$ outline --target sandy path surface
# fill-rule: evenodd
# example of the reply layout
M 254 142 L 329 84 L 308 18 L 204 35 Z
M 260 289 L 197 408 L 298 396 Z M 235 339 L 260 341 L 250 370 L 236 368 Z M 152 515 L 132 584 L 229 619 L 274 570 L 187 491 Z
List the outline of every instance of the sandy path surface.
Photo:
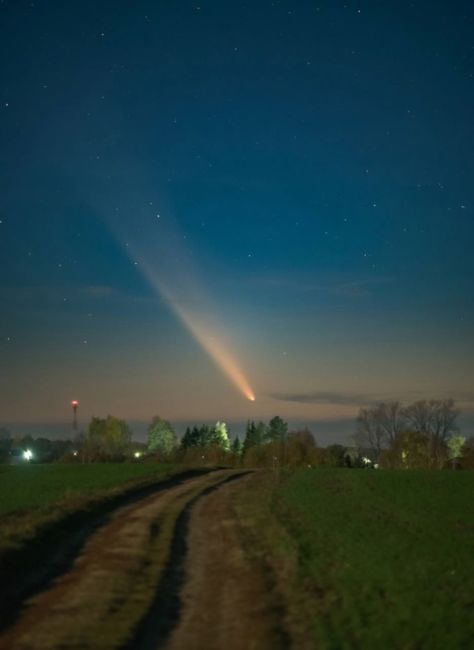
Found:
M 238 520 L 233 507 L 233 495 L 248 478 L 243 478 L 236 482 L 226 484 L 199 500 L 191 512 L 188 535 L 188 549 L 185 561 L 185 583 L 181 593 L 181 618 L 164 646 L 167 650 L 257 650 L 286 648 L 290 647 L 280 627 L 278 607 L 271 596 L 260 571 L 247 560 L 241 545 Z
M 70 570 L 54 581 L 47 590 L 30 599 L 17 621 L 0 636 L 0 650 L 51 650 L 56 648 L 81 650 L 119 647 L 128 639 L 131 624 L 136 624 L 153 595 L 162 568 L 166 562 L 167 546 L 159 547 L 160 536 L 172 535 L 175 513 L 205 488 L 225 479 L 230 472 L 221 471 L 188 480 L 179 485 L 118 509 L 106 524 L 92 535 Z M 164 557 L 160 563 L 160 551 Z

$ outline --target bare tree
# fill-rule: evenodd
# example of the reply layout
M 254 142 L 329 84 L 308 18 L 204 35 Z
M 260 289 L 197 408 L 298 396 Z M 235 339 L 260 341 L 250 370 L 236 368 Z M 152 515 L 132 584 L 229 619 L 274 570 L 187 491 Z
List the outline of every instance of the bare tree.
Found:
M 394 447 L 405 434 L 411 433 L 420 435 L 425 437 L 430 461 L 433 466 L 443 466 L 447 451 L 447 441 L 450 435 L 457 432 L 456 422 L 459 412 L 455 407 L 455 402 L 451 399 L 444 400 L 420 400 L 404 408 L 398 401 L 382 403 L 372 408 L 361 408 L 357 420 L 357 428 L 354 439 L 358 447 L 372 450 L 377 461 L 382 450 L 388 447 Z
M 370 448 L 373 452 L 377 461 L 382 449 L 384 441 L 384 433 L 374 415 L 374 409 L 365 408 L 361 408 L 357 420 L 357 428 L 354 437 L 355 442 L 359 449 Z
M 453 399 L 446 399 L 448 400 L 434 401 L 430 402 L 433 411 L 432 422 L 433 435 L 440 441 L 446 442 L 450 435 L 458 431 L 457 421 L 460 411 L 455 407 L 455 403 Z
M 384 403 L 377 406 L 374 410 L 374 416 L 383 432 L 385 440 L 389 443 L 394 441 L 397 435 L 403 431 L 406 427 L 406 419 L 402 405 L 397 401 Z
M 433 467 L 442 467 L 447 457 L 447 442 L 450 435 L 456 433 L 458 429 L 456 421 L 460 412 L 455 407 L 455 403 L 453 399 L 448 399 L 444 400 L 420 400 L 407 407 L 404 412 L 411 429 L 415 432 L 420 433 L 426 436 L 428 441 L 429 456 Z
M 390 402 L 386 403 L 382 403 L 375 407 L 371 408 L 364 408 L 360 409 L 357 419 L 357 430 L 354 438 L 357 446 L 362 448 L 366 447 L 371 449 L 374 453 L 376 459 L 378 459 L 382 449 L 394 441 L 397 435 L 405 429 L 406 425 L 406 421 L 402 405 L 398 402 Z
M 456 422 L 459 415 L 459 410 L 455 407 L 455 403 L 453 399 L 448 399 L 444 400 L 420 400 L 409 406 L 404 411 L 405 416 L 411 428 L 415 431 L 422 433 L 427 434 L 432 441 L 440 443 L 446 442 L 449 436 L 453 433 L 457 432 L 458 428 Z

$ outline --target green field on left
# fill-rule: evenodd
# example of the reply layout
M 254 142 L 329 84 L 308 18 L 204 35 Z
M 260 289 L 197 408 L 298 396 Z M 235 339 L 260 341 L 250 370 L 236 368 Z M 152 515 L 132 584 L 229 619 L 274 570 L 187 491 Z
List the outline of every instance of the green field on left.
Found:
M 142 481 L 164 478 L 175 470 L 175 466 L 171 464 L 145 463 L 96 463 L 94 464 L 57 464 L 10 466 L 0 467 L 0 516 L 20 512 L 49 508 L 66 500 L 84 497 L 94 497 L 101 493 L 117 488 L 123 488 Z

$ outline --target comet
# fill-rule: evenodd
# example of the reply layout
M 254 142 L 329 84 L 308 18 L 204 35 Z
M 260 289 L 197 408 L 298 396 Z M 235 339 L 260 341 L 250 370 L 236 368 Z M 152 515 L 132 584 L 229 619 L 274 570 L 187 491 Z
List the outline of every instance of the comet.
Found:
M 169 307 L 202 348 L 204 349 L 215 364 L 238 390 L 250 401 L 255 402 L 255 395 L 250 385 L 230 348 L 229 343 L 224 340 L 224 336 L 216 322 L 209 323 L 197 313 L 186 307 L 179 301 L 170 289 L 159 276 L 148 264 L 142 262 L 140 266 L 148 281 L 161 297 L 165 300 Z
M 97 193 L 94 204 L 96 211 L 104 217 L 124 252 L 137 270 L 143 274 L 156 294 L 164 300 L 172 312 L 221 371 L 246 399 L 254 403 L 255 395 L 228 338 L 228 329 L 221 325 L 217 316 L 219 311 L 212 303 L 200 278 L 200 274 L 193 262 L 193 256 L 186 238 L 181 231 L 177 223 L 161 200 L 149 202 L 145 205 L 142 197 L 154 193 L 145 189 L 137 177 L 133 183 L 117 193 L 115 203 L 120 205 L 121 219 L 116 219 L 116 210 L 111 210 L 109 200 L 97 202 Z

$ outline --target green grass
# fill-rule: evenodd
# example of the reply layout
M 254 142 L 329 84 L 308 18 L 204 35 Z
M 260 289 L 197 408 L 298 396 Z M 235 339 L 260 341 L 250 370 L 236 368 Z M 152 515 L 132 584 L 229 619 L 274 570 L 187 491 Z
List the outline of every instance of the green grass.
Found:
M 100 464 L 55 464 L 12 466 L 0 466 L 0 516 L 11 513 L 49 507 L 65 499 L 77 496 L 94 496 L 98 493 L 112 488 L 123 487 L 130 483 L 150 478 L 159 478 L 170 472 L 174 466 L 154 463 L 125 463 L 121 464 L 102 463 Z
M 309 635 L 317 648 L 365 648 L 429 649 L 468 648 L 474 637 L 474 472 L 451 472 L 335 470 L 299 470 L 279 480 L 272 477 L 262 482 L 254 482 L 252 495 L 247 494 L 245 504 L 241 503 L 241 513 L 250 513 L 259 530 L 266 532 L 252 541 L 261 557 L 273 556 L 272 565 L 287 603 L 289 621 L 303 638 Z

